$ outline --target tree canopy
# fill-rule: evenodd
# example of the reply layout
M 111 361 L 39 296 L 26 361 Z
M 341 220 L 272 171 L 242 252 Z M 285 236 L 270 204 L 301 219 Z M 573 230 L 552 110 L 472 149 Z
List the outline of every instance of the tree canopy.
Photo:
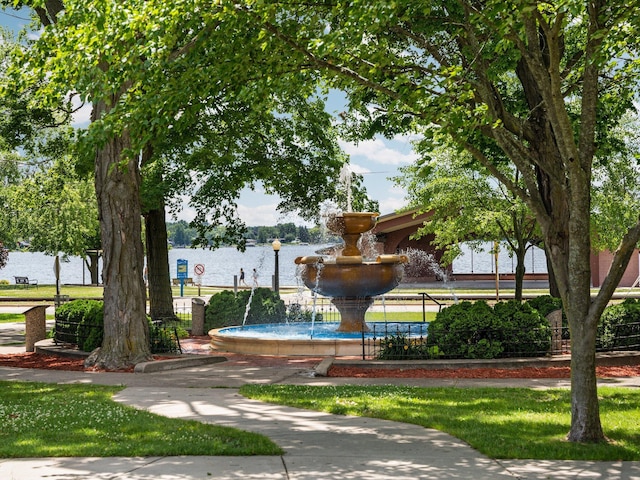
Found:
M 45 2 L 24 2 L 34 7 L 45 28 L 36 42 L 22 54 L 10 80 L 22 91 L 35 91 L 43 105 L 59 105 L 74 96 L 93 105 L 92 121 L 81 140 L 83 156 L 93 165 L 104 255 L 105 336 L 102 350 L 87 361 L 111 369 L 150 358 L 145 317 L 144 265 L 140 223 L 141 167 L 175 153 L 198 160 L 188 170 L 206 175 L 209 170 L 214 171 L 198 188 L 213 186 L 215 193 L 203 197 L 204 215 L 213 214 L 213 223 L 222 216 L 227 224 L 226 232 L 240 232 L 241 226 L 234 214 L 234 200 L 238 185 L 261 180 L 267 188 L 285 195 L 285 204 L 307 208 L 313 195 L 323 196 L 329 183 L 327 175 L 344 161 L 327 150 L 333 149 L 325 115 L 306 99 L 319 95 L 315 72 L 299 68 L 302 60 L 283 45 L 279 51 L 262 49 L 260 26 L 253 15 L 231 3 L 192 1 L 166 2 L 49 0 Z M 236 145 L 249 139 L 265 150 L 254 150 L 240 159 Z M 234 136 L 216 137 L 216 129 L 222 124 Z M 290 119 L 305 127 L 297 131 L 282 126 Z M 147 191 L 150 210 L 158 208 L 152 192 Z M 245 116 L 267 124 L 258 124 L 242 123 Z M 246 138 L 229 129 L 229 125 L 239 126 Z M 272 153 L 282 153 L 283 162 L 278 166 Z M 164 148 L 166 139 L 173 139 L 172 150 Z M 208 145 L 217 150 L 204 150 L 205 155 L 197 155 Z M 167 172 L 164 164 L 153 172 Z M 205 163 L 217 156 L 220 163 Z M 218 150 L 226 141 L 227 150 Z M 330 139 L 321 146 L 322 137 Z
M 595 336 L 598 319 L 611 296 L 640 236 L 639 215 L 631 216 L 610 271 L 595 299 L 590 299 L 591 189 L 594 160 L 638 91 L 640 5 L 616 0 L 564 0 L 553 4 L 532 0 L 523 2 L 447 0 L 426 3 L 421 0 L 380 1 L 354 0 L 345 3 L 253 2 L 182 0 L 174 2 L 141 1 L 66 0 L 64 16 L 60 0 L 49 0 L 36 6 L 47 8 L 42 23 L 50 23 L 25 59 L 16 81 L 39 90 L 45 99 L 58 103 L 67 98 L 70 90 L 95 103 L 93 120 L 86 137 L 92 155 L 96 152 L 96 183 L 106 263 L 105 324 L 131 327 L 131 317 L 143 317 L 144 299 L 139 225 L 139 183 L 138 156 L 150 143 L 172 129 L 179 132 L 191 129 L 199 113 L 237 98 L 256 109 L 269 106 L 274 91 L 280 98 L 295 94 L 307 98 L 315 94 L 320 73 L 332 87 L 347 91 L 351 109 L 344 117 L 359 138 L 368 138 L 377 133 L 413 132 L 423 138 L 423 150 L 450 143 L 466 151 L 535 213 L 556 278 L 572 332 L 572 421 L 569 440 L 595 442 L 605 440 L 600 423 L 595 374 Z M 499 168 L 505 157 L 519 173 L 519 184 Z M 105 337 L 126 345 L 123 330 L 105 333 Z M 117 265 L 127 265 L 131 278 L 121 276 Z
M 465 242 L 477 249 L 485 242 L 506 242 L 510 253 L 517 258 L 515 298 L 521 301 L 525 268 L 524 262 L 526 251 L 541 240 L 534 216 L 522 201 L 490 175 L 465 152 L 458 152 L 450 148 L 441 148 L 432 151 L 415 164 L 401 169 L 401 174 L 393 180 L 406 188 L 410 208 L 415 208 L 418 213 L 433 212 L 414 236 L 418 238 L 431 233 L 435 235 L 433 245 L 445 251 L 441 262 L 449 264 L 461 253 L 460 243 Z
M 257 2 L 243 8 L 260 10 L 265 32 L 265 50 L 284 43 L 326 74 L 333 87 L 348 91 L 353 129 L 361 138 L 381 133 L 414 132 L 421 137 L 425 149 L 448 143 L 463 148 L 532 210 L 539 225 L 572 331 L 572 422 L 569 440 L 595 442 L 605 440 L 600 424 L 595 376 L 595 333 L 598 320 L 620 278 L 640 235 L 639 215 L 630 216 L 624 237 L 616 249 L 614 263 L 595 300 L 590 298 L 590 234 L 591 188 L 594 157 L 605 144 L 609 132 L 630 107 L 638 89 L 640 5 L 625 2 L 570 0 L 552 3 L 530 0 L 523 2 L 448 0 L 427 3 L 416 0 L 374 2 L 353 0 L 346 3 L 310 5 L 306 2 Z M 521 185 L 505 175 L 498 166 L 504 157 L 518 170 Z M 504 155 L 492 156 L 498 148 Z

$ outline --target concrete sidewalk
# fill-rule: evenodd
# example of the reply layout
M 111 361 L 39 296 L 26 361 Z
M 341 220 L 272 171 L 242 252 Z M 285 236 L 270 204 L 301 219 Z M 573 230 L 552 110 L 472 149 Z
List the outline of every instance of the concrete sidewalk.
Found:
M 459 440 L 441 432 L 412 425 L 366 418 L 339 416 L 267 404 L 247 399 L 238 394 L 237 387 L 247 383 L 272 384 L 403 384 L 427 386 L 528 386 L 537 387 L 568 386 L 568 380 L 522 380 L 354 379 L 315 377 L 311 368 L 291 362 L 284 366 L 258 367 L 237 362 L 226 362 L 182 369 L 150 373 L 95 373 L 21 369 L 0 367 L 0 379 L 65 383 L 90 383 L 128 386 L 115 397 L 120 402 L 163 415 L 230 426 L 267 435 L 287 452 L 281 457 L 188 457 L 0 459 L 0 479 L 19 480 L 107 479 L 111 480 L 186 479 L 261 479 L 308 480 L 331 479 L 341 480 L 418 479 L 640 479 L 640 462 L 595 462 L 504 460 L 489 459 Z M 640 379 L 609 379 L 608 384 L 640 387 Z

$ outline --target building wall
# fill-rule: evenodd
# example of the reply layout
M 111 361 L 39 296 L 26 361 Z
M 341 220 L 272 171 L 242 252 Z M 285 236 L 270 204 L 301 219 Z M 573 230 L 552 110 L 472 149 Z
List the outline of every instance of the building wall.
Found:
M 613 260 L 613 253 L 609 252 L 601 252 L 597 254 L 592 254 L 591 259 L 592 287 L 600 287 L 602 284 L 609 270 Z M 629 287 L 634 286 L 640 275 L 640 260 L 637 248 L 632 255 L 626 270 L 618 285 L 620 287 Z

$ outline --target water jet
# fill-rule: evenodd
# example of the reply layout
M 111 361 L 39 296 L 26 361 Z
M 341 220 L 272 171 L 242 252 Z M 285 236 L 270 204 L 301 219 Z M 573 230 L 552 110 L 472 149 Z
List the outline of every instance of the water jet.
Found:
M 378 255 L 372 259 L 364 259 L 358 244 L 362 235 L 374 228 L 379 214 L 372 212 L 344 212 L 328 216 L 326 224 L 329 231 L 342 237 L 344 245 L 335 256 L 321 255 L 302 256 L 295 259 L 295 263 L 300 266 L 300 277 L 305 286 L 315 294 L 329 297 L 340 314 L 340 323 L 334 328 L 337 333 L 362 334 L 371 330 L 365 321 L 365 313 L 373 303 L 374 297 L 382 295 L 396 287 L 402 279 L 404 266 L 408 259 L 407 255 Z M 361 338 L 352 337 L 346 340 L 332 339 L 313 339 L 311 334 L 308 339 L 297 340 L 282 338 L 268 339 L 247 337 L 245 341 L 239 337 L 244 336 L 238 330 L 228 331 L 222 329 L 210 332 L 212 343 L 216 348 L 243 353 L 251 353 L 297 355 L 352 355 L 360 353 L 355 348 L 361 348 Z

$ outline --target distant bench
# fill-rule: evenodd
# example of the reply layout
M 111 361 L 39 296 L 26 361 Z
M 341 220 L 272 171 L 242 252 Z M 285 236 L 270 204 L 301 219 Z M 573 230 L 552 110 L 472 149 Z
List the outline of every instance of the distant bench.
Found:
M 38 285 L 38 281 L 36 280 L 30 280 L 28 277 L 24 276 L 15 276 L 15 284 L 18 285 L 23 285 L 27 287 L 32 285 L 37 287 Z
M 192 285 L 193 287 L 194 283 L 193 278 L 189 277 L 183 279 L 185 285 Z M 180 279 L 174 278 L 172 280 L 172 284 L 175 286 L 179 286 L 180 284 Z

